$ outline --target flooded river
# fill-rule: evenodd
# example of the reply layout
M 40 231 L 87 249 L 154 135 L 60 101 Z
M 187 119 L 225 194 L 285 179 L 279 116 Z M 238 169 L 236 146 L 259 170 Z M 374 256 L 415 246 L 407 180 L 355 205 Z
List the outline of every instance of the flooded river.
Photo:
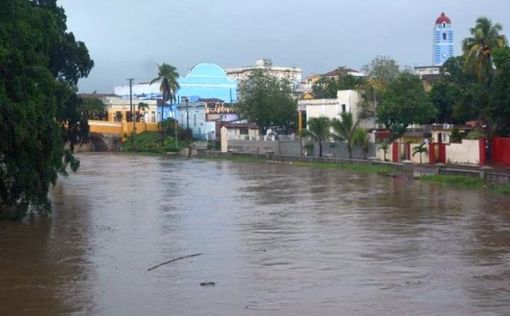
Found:
M 510 198 L 477 191 L 469 191 L 396 178 L 278 164 L 199 160 L 176 160 L 157 157 L 101 154 L 82 154 L 79 173 L 61 180 L 51 193 L 54 211 L 50 218 L 33 218 L 23 223 L 0 222 L 0 315 L 391 315 L 510 315 Z M 173 262 L 148 271 L 150 267 L 171 259 L 197 253 L 202 255 Z M 215 286 L 201 286 L 201 282 L 214 282 Z

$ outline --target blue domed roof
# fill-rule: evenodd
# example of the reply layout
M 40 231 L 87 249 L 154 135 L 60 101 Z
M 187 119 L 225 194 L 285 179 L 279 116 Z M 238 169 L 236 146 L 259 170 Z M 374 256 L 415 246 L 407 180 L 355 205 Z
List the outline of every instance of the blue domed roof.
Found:
M 189 73 L 188 76 L 198 76 L 219 77 L 225 77 L 226 73 L 224 69 L 219 66 L 215 64 L 209 63 L 201 63 L 194 66 Z
M 228 78 L 225 70 L 221 67 L 212 63 L 201 63 L 196 65 L 195 65 L 185 77 L 179 80 L 180 88 L 178 91 L 177 95 L 182 97 L 184 96 L 189 98 L 193 96 L 197 96 L 201 98 L 215 98 L 223 100 L 223 101 L 232 102 L 237 100 L 237 81 Z

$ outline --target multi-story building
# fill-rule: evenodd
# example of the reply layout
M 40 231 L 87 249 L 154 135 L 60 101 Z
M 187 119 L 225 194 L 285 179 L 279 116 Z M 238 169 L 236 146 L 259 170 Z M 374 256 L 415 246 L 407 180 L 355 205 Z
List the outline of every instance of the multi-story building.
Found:
M 337 93 L 337 98 L 327 99 L 322 99 L 302 100 L 298 101 L 299 128 L 305 128 L 306 126 L 303 118 L 305 117 L 307 122 L 310 118 L 322 117 L 326 117 L 330 119 L 336 119 L 341 120 L 341 113 L 346 112 L 352 113 L 355 122 L 360 117 L 361 109 L 362 96 L 360 92 L 355 90 L 339 90 Z M 375 121 L 372 119 L 365 119 L 360 121 L 360 127 L 367 128 L 375 128 Z
M 242 81 L 248 78 L 248 77 L 254 70 L 261 69 L 268 69 L 269 73 L 274 76 L 280 79 L 287 79 L 291 81 L 291 83 L 297 87 L 302 81 L 302 69 L 295 67 L 291 67 L 273 66 L 271 61 L 267 59 L 261 59 L 257 60 L 254 66 L 250 66 L 235 68 L 227 68 L 226 71 L 228 77 L 233 80 Z

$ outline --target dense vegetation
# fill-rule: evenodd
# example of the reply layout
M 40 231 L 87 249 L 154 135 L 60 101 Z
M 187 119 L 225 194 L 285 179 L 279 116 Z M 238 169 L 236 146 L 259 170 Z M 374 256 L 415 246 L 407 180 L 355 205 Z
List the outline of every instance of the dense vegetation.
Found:
M 56 182 L 58 174 L 66 174 L 69 166 L 73 171 L 79 167 L 79 161 L 75 159 L 72 153 L 74 146 L 84 140 L 88 133 L 88 126 L 83 109 L 83 103 L 76 94 L 78 79 L 87 76 L 93 66 L 93 62 L 84 43 L 76 41 L 73 34 L 67 31 L 65 11 L 56 4 L 56 0 L 11 0 L 2 2 L 0 9 L 0 210 L 0 216 L 21 217 L 29 210 L 48 210 L 50 206 L 47 196 L 49 185 Z
M 292 96 L 292 86 L 289 80 L 285 79 L 280 79 L 270 74 L 269 69 L 257 69 L 250 74 L 247 79 L 242 81 L 239 85 L 239 102 L 237 106 L 240 115 L 250 121 L 257 123 L 263 133 L 269 128 L 278 126 L 287 132 L 290 128 L 294 127 L 297 115 L 296 110 L 297 103 Z

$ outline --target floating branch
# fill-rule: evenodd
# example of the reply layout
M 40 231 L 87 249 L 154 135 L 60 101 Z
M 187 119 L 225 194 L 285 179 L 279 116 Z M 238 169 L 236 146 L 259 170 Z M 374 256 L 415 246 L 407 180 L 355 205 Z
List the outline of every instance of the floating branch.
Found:
M 155 269 L 159 267 L 176 261 L 202 255 L 204 253 L 197 253 L 195 254 L 194 254 L 183 256 L 176 258 L 170 260 L 159 264 L 149 268 L 148 269 L 147 271 L 150 271 Z

